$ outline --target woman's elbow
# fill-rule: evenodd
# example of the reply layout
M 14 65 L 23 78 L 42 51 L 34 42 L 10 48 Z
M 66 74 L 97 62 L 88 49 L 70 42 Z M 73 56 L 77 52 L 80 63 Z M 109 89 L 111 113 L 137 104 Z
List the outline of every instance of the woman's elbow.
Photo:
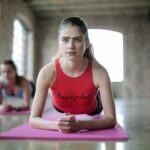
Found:
M 39 122 L 39 118 L 35 116 L 30 116 L 29 121 L 29 125 L 34 128 L 37 128 L 39 125 L 38 126 Z
M 115 128 L 115 127 L 117 123 L 116 119 L 111 119 L 110 123 L 111 121 L 110 126 L 110 128 Z
M 33 118 L 34 117 L 30 117 L 29 120 L 29 125 L 32 127 L 34 127 Z

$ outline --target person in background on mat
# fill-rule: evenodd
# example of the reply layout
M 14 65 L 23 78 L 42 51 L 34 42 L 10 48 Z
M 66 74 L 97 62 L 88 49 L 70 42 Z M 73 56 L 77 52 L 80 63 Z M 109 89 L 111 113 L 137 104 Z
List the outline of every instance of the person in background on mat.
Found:
M 34 83 L 27 80 L 23 77 L 18 75 L 16 66 L 12 60 L 6 60 L 1 64 L 0 69 L 1 73 L 0 80 L 0 110 L 3 111 L 22 111 L 29 110 L 30 104 L 30 98 L 34 96 L 35 87 Z M 22 104 L 22 106 L 18 107 L 8 104 L 9 103 L 4 100 L 11 96 L 16 97 L 22 98 L 23 99 Z
M 96 61 L 92 53 L 91 45 L 89 40 L 88 33 L 88 29 L 86 24 L 81 18 L 77 17 L 69 17 L 62 21 L 60 24 L 58 32 L 58 45 L 59 49 L 58 53 L 54 59 L 40 70 L 37 80 L 36 90 L 35 95 L 33 102 L 29 121 L 30 125 L 34 128 L 39 128 L 53 130 L 57 130 L 66 133 L 73 132 L 77 132 L 83 129 L 92 130 L 111 128 L 114 128 L 116 124 L 116 115 L 114 102 L 111 87 L 109 76 L 105 68 Z M 53 98 L 52 103 L 55 109 L 65 114 L 64 117 L 60 118 L 56 121 L 49 120 L 45 120 L 42 118 L 43 110 L 48 92 L 50 88 Z M 103 107 L 104 115 L 103 119 L 93 120 L 77 120 L 76 114 L 82 114 L 95 115 L 101 113 Z

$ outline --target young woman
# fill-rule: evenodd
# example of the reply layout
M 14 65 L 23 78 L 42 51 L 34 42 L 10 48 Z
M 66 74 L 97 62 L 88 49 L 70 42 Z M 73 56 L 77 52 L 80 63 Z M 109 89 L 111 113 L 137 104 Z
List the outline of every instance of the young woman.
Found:
M 34 94 L 34 85 L 28 81 L 23 77 L 18 75 L 16 66 L 12 60 L 6 60 L 1 64 L 0 68 L 1 70 L 0 87 L 0 110 L 3 111 L 19 111 L 28 110 L 30 105 L 30 99 Z M 11 96 L 23 98 L 22 106 L 18 107 L 9 104 L 3 99 L 9 97 Z M 31 92 L 32 89 L 32 94 Z
M 83 129 L 92 130 L 108 128 L 113 128 L 116 124 L 116 118 L 115 107 L 112 94 L 110 80 L 106 69 L 95 60 L 92 54 L 91 47 L 88 35 L 88 29 L 86 24 L 81 18 L 77 17 L 69 17 L 62 21 L 59 28 L 58 33 L 58 39 L 59 51 L 57 57 L 48 64 L 42 68 L 38 75 L 36 91 L 35 96 L 33 102 L 32 109 L 29 121 L 32 127 L 45 129 L 56 130 L 67 133 L 68 132 L 76 132 Z M 57 110 L 66 114 L 61 118 L 57 121 L 45 120 L 42 117 L 43 110 L 45 103 L 47 95 L 49 88 L 51 91 L 53 96 L 52 103 Z M 76 114 L 86 114 L 93 115 L 97 114 L 101 112 L 100 104 L 101 102 L 104 112 L 104 118 L 100 120 L 77 120 Z M 98 92 L 100 92 L 101 101 L 100 103 L 96 97 Z

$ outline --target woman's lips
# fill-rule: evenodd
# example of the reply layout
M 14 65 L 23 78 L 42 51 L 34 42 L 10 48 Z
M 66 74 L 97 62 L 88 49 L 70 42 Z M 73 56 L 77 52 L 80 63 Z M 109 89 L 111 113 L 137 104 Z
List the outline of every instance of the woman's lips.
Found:
M 73 56 L 77 54 L 77 52 L 68 52 L 66 53 L 70 56 Z

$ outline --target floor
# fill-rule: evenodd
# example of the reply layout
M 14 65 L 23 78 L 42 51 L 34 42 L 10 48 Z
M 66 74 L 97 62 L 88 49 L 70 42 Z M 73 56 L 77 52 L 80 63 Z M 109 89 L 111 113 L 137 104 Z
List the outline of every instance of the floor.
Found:
M 116 105 L 117 117 L 118 122 L 120 123 L 127 133 L 129 137 L 130 138 L 126 141 L 111 141 L 107 142 L 103 141 L 70 141 L 39 141 L 35 140 L 31 141 L 25 140 L 0 140 L 0 150 L 10 150 L 8 149 L 15 150 L 63 150 L 149 150 L 150 148 L 150 116 L 149 112 L 150 104 L 150 100 L 124 99 L 125 100 L 116 99 L 115 101 Z M 20 116 L 12 116 L 8 115 L 10 116 L 0 116 L 0 132 L 4 131 L 22 124 L 28 121 L 29 116 L 28 115 Z

